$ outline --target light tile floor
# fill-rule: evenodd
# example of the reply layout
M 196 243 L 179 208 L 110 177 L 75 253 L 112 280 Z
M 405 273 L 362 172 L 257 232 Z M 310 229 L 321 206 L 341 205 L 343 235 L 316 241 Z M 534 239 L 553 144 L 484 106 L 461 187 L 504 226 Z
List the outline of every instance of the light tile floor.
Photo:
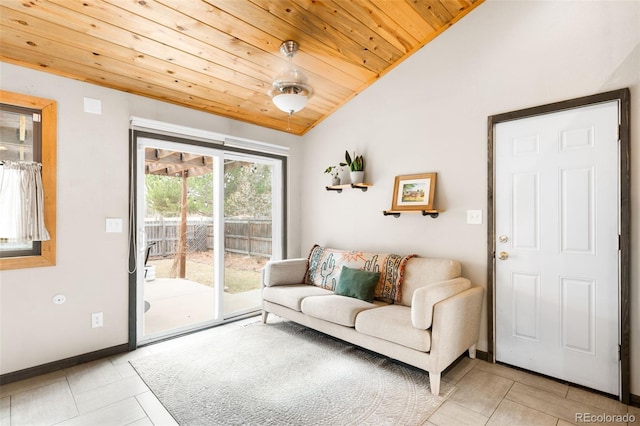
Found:
M 128 361 L 139 357 L 151 355 L 187 339 L 198 339 L 206 330 L 176 339 L 144 347 L 132 352 L 54 372 L 0 387 L 0 426 L 50 426 L 172 425 L 177 424 L 139 377 Z M 608 420 L 597 424 L 640 425 L 640 408 L 630 407 L 606 397 L 542 377 L 500 365 L 464 358 L 443 375 L 443 380 L 454 385 L 455 389 L 430 417 L 426 426 L 465 425 L 551 425 L 562 426 L 585 423 L 578 416 L 582 415 L 585 420 Z M 235 327 L 257 319 L 253 318 L 224 326 Z M 625 416 L 636 422 L 615 422 Z

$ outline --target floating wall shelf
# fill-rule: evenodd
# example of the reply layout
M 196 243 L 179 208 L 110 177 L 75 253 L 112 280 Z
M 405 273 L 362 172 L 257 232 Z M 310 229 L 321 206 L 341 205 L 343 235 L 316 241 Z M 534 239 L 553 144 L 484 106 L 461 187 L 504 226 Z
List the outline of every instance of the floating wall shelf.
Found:
M 351 188 L 360 189 L 364 192 L 366 192 L 369 187 L 373 185 L 372 184 L 366 183 L 350 183 L 352 184 L 333 185 L 325 187 L 327 191 L 335 191 L 339 193 L 341 193 L 343 189 L 347 188 Z
M 437 218 L 442 211 L 440 210 L 420 210 L 400 211 L 386 210 L 382 212 L 384 216 L 392 216 L 396 218 L 399 218 L 402 213 L 421 213 L 423 217 L 424 216 L 429 216 L 432 218 Z

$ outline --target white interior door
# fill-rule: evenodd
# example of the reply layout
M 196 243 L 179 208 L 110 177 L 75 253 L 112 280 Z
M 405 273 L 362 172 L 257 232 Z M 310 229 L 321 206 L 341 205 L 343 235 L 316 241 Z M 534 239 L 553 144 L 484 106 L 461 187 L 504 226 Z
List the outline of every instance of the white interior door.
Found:
M 495 233 L 496 237 L 495 304 L 496 360 L 612 394 L 619 395 L 619 197 L 618 140 L 619 104 L 615 101 L 560 112 L 499 123 L 495 127 Z

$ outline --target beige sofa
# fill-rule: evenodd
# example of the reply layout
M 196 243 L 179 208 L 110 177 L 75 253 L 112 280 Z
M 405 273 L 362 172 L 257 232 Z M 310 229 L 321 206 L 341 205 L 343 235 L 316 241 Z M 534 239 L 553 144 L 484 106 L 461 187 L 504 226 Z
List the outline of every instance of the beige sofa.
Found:
M 439 394 L 441 373 L 467 349 L 471 358 L 475 358 L 476 345 L 478 340 L 481 309 L 483 301 L 483 288 L 471 285 L 468 279 L 461 277 L 461 268 L 458 262 L 446 259 L 412 257 L 405 262 L 401 287 L 401 295 L 391 303 L 376 300 L 370 302 L 337 294 L 330 289 L 308 284 L 309 260 L 303 258 L 268 262 L 263 271 L 263 307 L 262 320 L 266 325 L 269 312 L 343 340 L 427 371 L 429 375 L 431 391 L 435 395 Z

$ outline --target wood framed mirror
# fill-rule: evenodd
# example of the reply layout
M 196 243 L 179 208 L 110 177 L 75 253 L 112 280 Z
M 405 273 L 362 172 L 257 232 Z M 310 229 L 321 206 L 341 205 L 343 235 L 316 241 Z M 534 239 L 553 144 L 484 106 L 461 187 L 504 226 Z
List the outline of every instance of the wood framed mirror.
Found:
M 29 161 L 42 163 L 42 179 L 44 210 L 44 223 L 50 237 L 48 241 L 30 241 L 12 245 L 6 240 L 0 240 L 0 270 L 4 270 L 50 266 L 54 266 L 56 262 L 56 163 L 57 114 L 56 101 L 0 90 L 0 161 Z

